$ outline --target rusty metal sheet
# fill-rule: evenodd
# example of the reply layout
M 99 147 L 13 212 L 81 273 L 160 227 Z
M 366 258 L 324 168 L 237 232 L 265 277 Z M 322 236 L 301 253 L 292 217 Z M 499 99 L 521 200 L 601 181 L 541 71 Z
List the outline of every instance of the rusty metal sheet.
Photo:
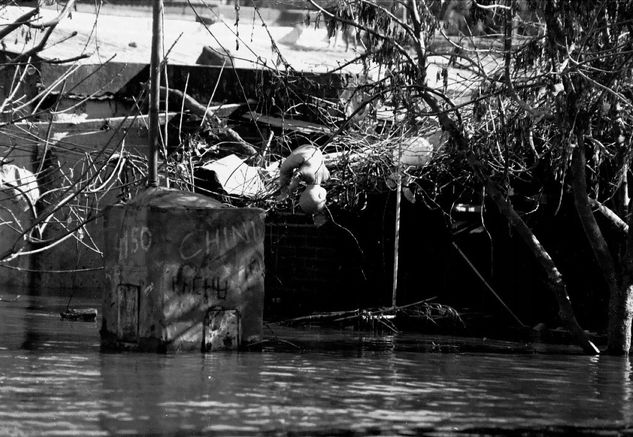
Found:
M 204 325 L 203 352 L 208 352 L 224 350 L 234 350 L 238 348 L 240 344 L 240 316 L 238 310 L 229 310 L 219 309 L 217 310 L 210 310 L 207 314 Z
M 119 284 L 117 288 L 118 302 L 118 337 L 121 341 L 128 342 L 138 342 L 138 310 L 139 286 L 132 284 Z

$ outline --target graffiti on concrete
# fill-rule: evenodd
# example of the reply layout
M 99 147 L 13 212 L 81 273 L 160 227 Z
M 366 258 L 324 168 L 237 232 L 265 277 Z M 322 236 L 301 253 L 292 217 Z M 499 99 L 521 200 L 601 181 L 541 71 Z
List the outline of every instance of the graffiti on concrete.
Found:
M 188 261 L 200 256 L 209 256 L 215 254 L 220 254 L 239 245 L 248 245 L 256 242 L 261 241 L 263 230 L 253 222 L 249 221 L 230 226 L 207 230 L 202 232 L 198 231 L 193 231 L 185 234 L 178 247 L 180 256 L 183 261 Z
M 152 243 L 152 235 L 149 229 L 145 226 L 125 228 L 124 229 L 118 241 L 118 247 L 119 261 L 122 261 L 135 254 L 139 251 L 147 252 L 150 248 Z
M 217 273 L 215 274 L 206 267 L 201 268 L 190 264 L 182 264 L 177 273 L 171 279 L 171 287 L 174 292 L 180 294 L 191 294 L 203 296 L 206 302 L 210 297 L 220 300 L 225 300 L 227 296 L 229 288 L 229 283 L 228 279 L 222 279 Z
M 170 284 L 173 292 L 179 294 L 191 294 L 201 296 L 205 303 L 218 300 L 226 300 L 232 290 L 238 291 L 246 288 L 254 281 L 258 280 L 264 275 L 263 257 L 261 253 L 255 252 L 250 257 L 246 257 L 237 265 L 223 265 L 212 267 L 207 265 L 199 266 L 189 263 L 182 264 L 171 278 Z

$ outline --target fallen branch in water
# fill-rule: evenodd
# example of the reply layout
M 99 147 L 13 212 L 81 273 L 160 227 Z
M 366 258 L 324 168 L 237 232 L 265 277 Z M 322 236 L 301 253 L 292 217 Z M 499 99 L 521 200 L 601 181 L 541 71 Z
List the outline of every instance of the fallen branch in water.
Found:
M 291 326 L 324 325 L 334 325 L 340 327 L 354 326 L 359 329 L 384 330 L 393 333 L 398 333 L 397 323 L 399 319 L 417 320 L 421 322 L 430 322 L 435 324 L 442 319 L 449 319 L 462 325 L 464 324 L 458 312 L 449 306 L 433 302 L 434 297 L 409 304 L 395 307 L 385 307 L 370 309 L 357 309 L 353 310 L 318 313 L 298 317 L 280 322 L 281 325 Z

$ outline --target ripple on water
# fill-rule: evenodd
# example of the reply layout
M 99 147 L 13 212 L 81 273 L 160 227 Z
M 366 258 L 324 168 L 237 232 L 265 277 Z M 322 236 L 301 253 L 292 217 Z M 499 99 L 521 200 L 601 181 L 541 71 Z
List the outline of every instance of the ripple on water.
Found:
M 390 338 L 382 350 L 333 351 L 308 353 L 182 354 L 101 354 L 98 350 L 98 326 L 61 323 L 54 317 L 37 317 L 25 321 L 26 307 L 9 313 L 0 306 L 0 435 L 99 435 L 179 433 L 251 434 L 296 432 L 325 434 L 328 430 L 391 434 L 414 432 L 419 429 L 522 428 L 551 426 L 633 426 L 633 388 L 630 362 L 603 357 L 591 360 L 580 356 L 461 354 L 429 354 L 397 350 L 398 337 Z M 44 297 L 36 299 L 43 309 L 51 306 Z M 350 334 L 346 346 L 360 343 Z M 365 339 L 359 344 L 382 344 Z

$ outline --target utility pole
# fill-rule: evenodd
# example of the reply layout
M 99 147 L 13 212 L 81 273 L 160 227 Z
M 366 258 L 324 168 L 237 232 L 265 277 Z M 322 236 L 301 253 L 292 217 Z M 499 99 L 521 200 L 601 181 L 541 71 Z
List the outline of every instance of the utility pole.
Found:
M 160 135 L 159 134 L 159 115 L 160 93 L 161 63 L 163 36 L 163 21 L 164 5 L 163 0 L 154 0 L 153 7 L 153 26 L 151 51 L 150 72 L 149 121 L 149 160 L 148 187 L 158 187 L 158 155 Z

